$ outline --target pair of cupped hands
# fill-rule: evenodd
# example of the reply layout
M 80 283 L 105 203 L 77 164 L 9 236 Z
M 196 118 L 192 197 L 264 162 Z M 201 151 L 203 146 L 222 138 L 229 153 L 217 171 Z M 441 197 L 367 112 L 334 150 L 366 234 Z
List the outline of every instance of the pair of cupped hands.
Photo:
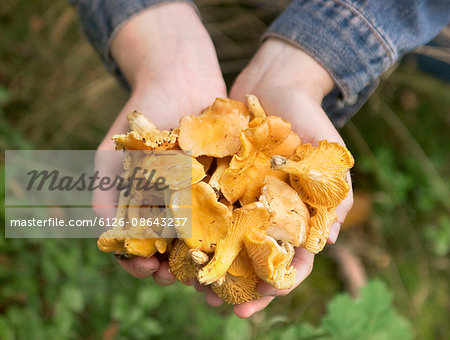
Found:
M 185 115 L 199 114 L 218 97 L 244 101 L 247 94 L 255 94 L 268 114 L 278 115 L 292 123 L 293 130 L 300 136 L 302 143 L 316 144 L 322 139 L 345 144 L 321 107 L 322 98 L 334 87 L 334 82 L 326 70 L 315 60 L 299 48 L 278 38 L 267 38 L 250 62 L 237 78 L 228 95 L 212 41 L 195 10 L 187 3 L 175 2 L 146 9 L 133 17 L 120 28 L 113 38 L 110 50 L 111 56 L 119 66 L 131 86 L 131 95 L 99 147 L 99 150 L 110 150 L 115 148 L 110 136 L 128 131 L 127 114 L 134 109 L 140 111 L 161 129 L 169 129 L 177 127 L 180 118 Z M 239 317 L 245 318 L 263 309 L 277 296 L 287 295 L 311 273 L 315 256 L 302 248 L 297 248 L 292 264 L 298 272 L 294 286 L 288 290 L 278 290 L 263 282 L 257 285 L 262 298 L 234 306 L 234 313 Z M 121 266 L 133 276 L 145 279 L 151 276 L 158 285 L 169 285 L 177 281 L 168 269 L 168 263 L 153 257 L 148 258 L 136 257 L 128 260 L 118 260 Z M 336 242 L 340 227 L 352 205 L 352 191 L 337 209 L 338 219 L 332 226 L 328 243 Z M 207 303 L 215 307 L 223 303 L 208 286 L 203 286 L 193 280 L 189 285 L 194 285 L 197 290 L 205 293 Z

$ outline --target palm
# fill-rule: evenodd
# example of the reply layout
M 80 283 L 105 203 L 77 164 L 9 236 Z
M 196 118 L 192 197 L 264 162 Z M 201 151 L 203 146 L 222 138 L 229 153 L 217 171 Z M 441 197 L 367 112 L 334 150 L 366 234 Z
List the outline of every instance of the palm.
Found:
M 275 86 L 271 82 L 267 85 L 259 83 L 256 87 L 247 86 L 241 82 L 238 79 L 231 91 L 230 96 L 234 99 L 243 100 L 248 93 L 254 94 L 260 98 L 262 105 L 268 114 L 278 115 L 291 122 L 293 129 L 300 137 L 303 143 L 310 143 L 316 146 L 319 141 L 324 139 L 342 144 L 344 144 L 342 139 L 318 103 L 309 95 L 293 87 Z M 262 298 L 239 305 L 235 306 L 234 310 L 237 315 L 241 317 L 247 317 L 258 311 L 264 309 L 274 298 L 274 296 L 286 295 L 301 283 L 310 274 L 313 267 L 314 255 L 304 249 L 298 248 L 297 249 L 291 264 L 296 268 L 297 274 L 295 283 L 291 289 L 280 291 L 263 282 L 259 284 L 258 291 L 264 295 Z M 331 234 L 337 235 L 339 228 L 352 204 L 352 191 L 337 209 L 338 217 L 338 223 L 334 225 Z M 351 182 L 348 174 L 348 180 L 350 184 Z
M 144 114 L 161 129 L 169 129 L 177 127 L 179 119 L 185 114 L 198 114 L 217 97 L 226 97 L 225 86 L 222 78 L 214 78 L 197 76 L 197 82 L 187 79 L 182 79 L 175 82 L 173 78 L 159 80 L 151 82 L 143 91 L 135 90 L 115 121 L 100 145 L 98 150 L 113 150 L 115 146 L 110 137 L 115 134 L 124 133 L 128 130 L 127 113 L 133 110 L 138 110 Z M 167 261 L 160 262 L 155 256 L 148 258 L 136 257 L 130 260 L 119 260 L 120 265 L 128 272 L 137 278 L 145 278 L 152 275 L 157 283 L 164 285 L 172 283 L 176 280 L 168 269 Z M 93 195 L 93 206 L 100 205 L 114 205 L 117 200 L 117 195 L 110 191 L 95 191 Z M 99 162 L 99 171 L 112 177 L 122 170 L 121 160 L 117 160 Z M 104 214 L 114 214 L 113 210 L 108 212 L 104 209 L 99 214 L 105 217 L 112 217 Z

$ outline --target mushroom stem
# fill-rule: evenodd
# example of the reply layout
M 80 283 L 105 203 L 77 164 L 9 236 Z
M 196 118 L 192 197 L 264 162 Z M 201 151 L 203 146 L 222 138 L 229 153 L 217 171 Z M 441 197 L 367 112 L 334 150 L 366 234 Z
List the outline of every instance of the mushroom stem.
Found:
M 199 249 L 190 249 L 189 251 L 191 258 L 193 262 L 199 265 L 204 265 L 207 261 L 208 263 L 209 258 L 207 254 Z
M 304 175 L 306 170 L 307 170 L 305 166 L 305 161 L 293 161 L 281 156 L 276 155 L 272 157 L 271 162 L 271 168 L 275 170 L 280 170 L 286 173 L 291 174 L 296 176 L 300 176 Z
M 258 99 L 255 95 L 249 94 L 245 97 L 247 98 L 248 107 L 251 113 L 253 114 L 254 118 L 266 118 L 267 116 Z
M 298 162 L 290 160 L 282 156 L 276 155 L 271 158 L 271 168 L 274 170 L 280 170 L 286 173 L 291 174 L 296 176 L 300 176 L 304 175 L 306 170 L 305 163 L 304 161 L 298 161 Z
M 115 216 L 116 220 L 119 221 L 126 218 L 127 213 L 127 209 L 130 201 L 131 196 L 126 197 L 125 194 L 125 190 L 122 190 L 119 195 L 119 199 L 117 204 L 117 208 Z
M 211 176 L 209 183 L 216 193 L 217 196 L 219 196 L 220 188 L 220 183 L 219 181 L 226 169 L 228 168 L 230 160 L 230 157 L 225 157 L 223 158 L 217 159 L 217 164 L 216 168 L 214 172 Z
M 124 245 L 127 253 L 132 255 L 144 257 L 149 257 L 156 253 L 157 249 L 155 245 L 157 239 L 151 238 L 126 238 Z
M 143 133 L 148 133 L 154 131 L 154 130 L 159 131 L 157 127 L 141 113 L 135 110 L 128 113 L 127 117 L 130 130 L 133 130 L 138 132 L 142 134 Z
M 287 160 L 285 157 L 277 155 L 276 155 L 271 158 L 271 168 L 274 170 L 280 170 L 284 168 L 286 164 Z
M 129 201 L 128 212 L 128 220 L 131 225 L 130 231 L 131 237 L 159 238 L 159 235 L 151 228 L 149 228 L 146 222 L 147 221 L 145 218 L 141 218 L 141 209 L 142 201 L 134 197 Z
M 213 259 L 199 272 L 198 277 L 199 282 L 203 284 L 210 284 L 219 280 L 227 271 L 236 257 L 237 257 L 243 246 L 243 242 L 231 242 L 229 237 L 219 241 L 215 251 Z
M 244 245 L 244 236 L 253 228 L 262 229 L 268 224 L 269 215 L 267 211 L 260 202 L 255 202 L 234 211 L 232 224 L 228 230 L 225 238 L 219 241 L 215 250 L 213 259 L 203 268 L 198 272 L 198 279 L 201 284 L 210 284 L 220 279 L 228 270 L 234 260 L 238 255 Z
M 171 240 L 161 239 L 157 239 L 155 242 L 155 247 L 160 254 L 164 253 L 167 249 L 167 241 L 171 242 L 169 241 Z

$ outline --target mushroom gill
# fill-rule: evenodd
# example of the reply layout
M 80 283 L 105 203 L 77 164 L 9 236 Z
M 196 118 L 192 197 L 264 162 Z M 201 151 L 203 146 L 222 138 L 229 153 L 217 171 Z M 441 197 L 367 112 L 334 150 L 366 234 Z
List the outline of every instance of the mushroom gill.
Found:
M 220 239 L 215 250 L 213 259 L 204 267 L 198 272 L 198 279 L 201 284 L 210 284 L 220 279 L 229 269 L 232 263 L 244 246 L 244 236 L 253 228 L 261 229 L 267 226 L 269 214 L 260 202 L 255 202 L 233 211 L 233 220 L 227 231 L 224 239 Z
M 129 123 L 130 131 L 126 134 L 113 135 L 112 139 L 116 144 L 116 149 L 139 150 L 169 150 L 178 148 L 177 140 L 178 136 L 177 132 L 175 131 L 160 130 L 141 113 L 137 111 L 133 111 L 128 114 L 127 118 Z
M 231 274 L 226 273 L 222 284 L 213 283 L 211 286 L 212 290 L 224 301 L 229 304 L 239 304 L 253 300 L 259 298 L 260 296 L 256 288 L 258 280 L 256 275 L 248 276 L 235 276 Z
M 336 208 L 330 208 L 318 207 L 311 210 L 315 210 L 314 211 L 311 218 L 311 228 L 306 242 L 305 247 L 309 252 L 316 254 L 321 251 L 324 247 L 329 236 L 331 225 L 337 220 Z
M 290 181 L 292 186 L 298 193 L 303 201 L 313 206 L 330 207 L 337 207 L 347 195 L 349 191 L 350 187 L 346 180 L 346 172 L 353 166 L 354 162 L 353 158 L 349 151 L 344 147 L 336 143 L 324 140 L 319 142 L 319 147 L 314 147 L 309 144 L 299 146 L 292 160 L 281 156 L 273 156 L 271 162 L 272 169 L 279 170 L 290 174 Z
M 259 278 L 278 289 L 287 289 L 291 288 L 295 280 L 296 274 L 296 269 L 290 264 L 295 253 L 294 248 L 289 242 L 282 242 L 280 246 L 275 239 L 267 235 L 265 231 L 254 228 L 251 232 L 247 234 L 244 240 L 247 252 L 252 261 L 254 269 Z
M 297 247 L 304 247 L 310 230 L 310 214 L 308 209 L 294 189 L 286 183 L 275 177 L 267 176 L 264 181 L 264 185 L 261 191 L 260 201 L 265 205 L 269 213 L 269 225 L 266 230 L 268 235 L 279 241 L 288 242 Z

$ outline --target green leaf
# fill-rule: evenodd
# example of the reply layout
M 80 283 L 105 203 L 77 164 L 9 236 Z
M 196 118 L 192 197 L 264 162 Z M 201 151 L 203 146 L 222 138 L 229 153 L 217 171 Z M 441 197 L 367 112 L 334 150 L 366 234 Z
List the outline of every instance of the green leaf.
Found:
M 144 287 L 146 288 L 140 290 L 138 294 L 137 300 L 139 305 L 144 309 L 148 311 L 149 311 L 160 305 L 162 300 L 163 296 L 158 288 L 159 287 Z
M 0 107 L 1 107 L 8 102 L 11 98 L 11 94 L 6 87 L 2 86 L 0 86 Z
M 146 319 L 139 323 L 139 327 L 138 328 L 140 332 L 147 336 L 144 338 L 148 339 L 148 336 L 154 336 L 159 335 L 163 332 L 163 328 L 162 327 L 158 322 L 157 320 L 153 319 Z
M 68 286 L 63 289 L 62 294 L 62 304 L 69 310 L 73 312 L 81 312 L 84 306 L 84 302 L 83 295 L 81 290 L 75 287 L 72 287 Z
M 434 254 L 438 256 L 446 256 L 450 251 L 450 217 L 444 214 L 439 217 L 438 225 L 434 226 L 430 224 L 427 225 L 424 231 L 425 236 L 428 242 L 429 246 Z
M 111 311 L 111 318 L 116 321 L 126 321 L 131 310 L 130 305 L 130 303 L 127 296 L 125 295 L 116 294 L 113 298 L 112 306 Z
M 294 327 L 289 328 L 284 331 L 278 336 L 273 339 L 288 340 L 309 340 L 307 339 L 321 340 L 330 339 L 322 330 L 315 328 L 308 324 L 302 323 Z
M 8 324 L 7 320 L 4 319 L 6 318 L 0 317 L 0 339 L 8 340 L 12 340 L 15 338 L 13 328 L 9 325 Z
M 411 327 L 408 321 L 395 311 L 391 304 L 392 300 L 392 294 L 383 282 L 376 280 L 368 284 L 361 292 L 361 296 L 355 300 L 351 299 L 347 294 L 338 296 L 329 304 L 327 314 L 322 321 L 322 329 L 328 333 L 331 339 L 342 340 L 346 339 L 383 340 L 395 339 L 402 340 L 413 339 Z
M 242 339 L 249 339 L 251 334 L 251 328 L 248 320 L 239 318 L 234 315 L 230 315 L 225 322 L 224 329 L 224 335 L 223 339 L 227 340 Z

